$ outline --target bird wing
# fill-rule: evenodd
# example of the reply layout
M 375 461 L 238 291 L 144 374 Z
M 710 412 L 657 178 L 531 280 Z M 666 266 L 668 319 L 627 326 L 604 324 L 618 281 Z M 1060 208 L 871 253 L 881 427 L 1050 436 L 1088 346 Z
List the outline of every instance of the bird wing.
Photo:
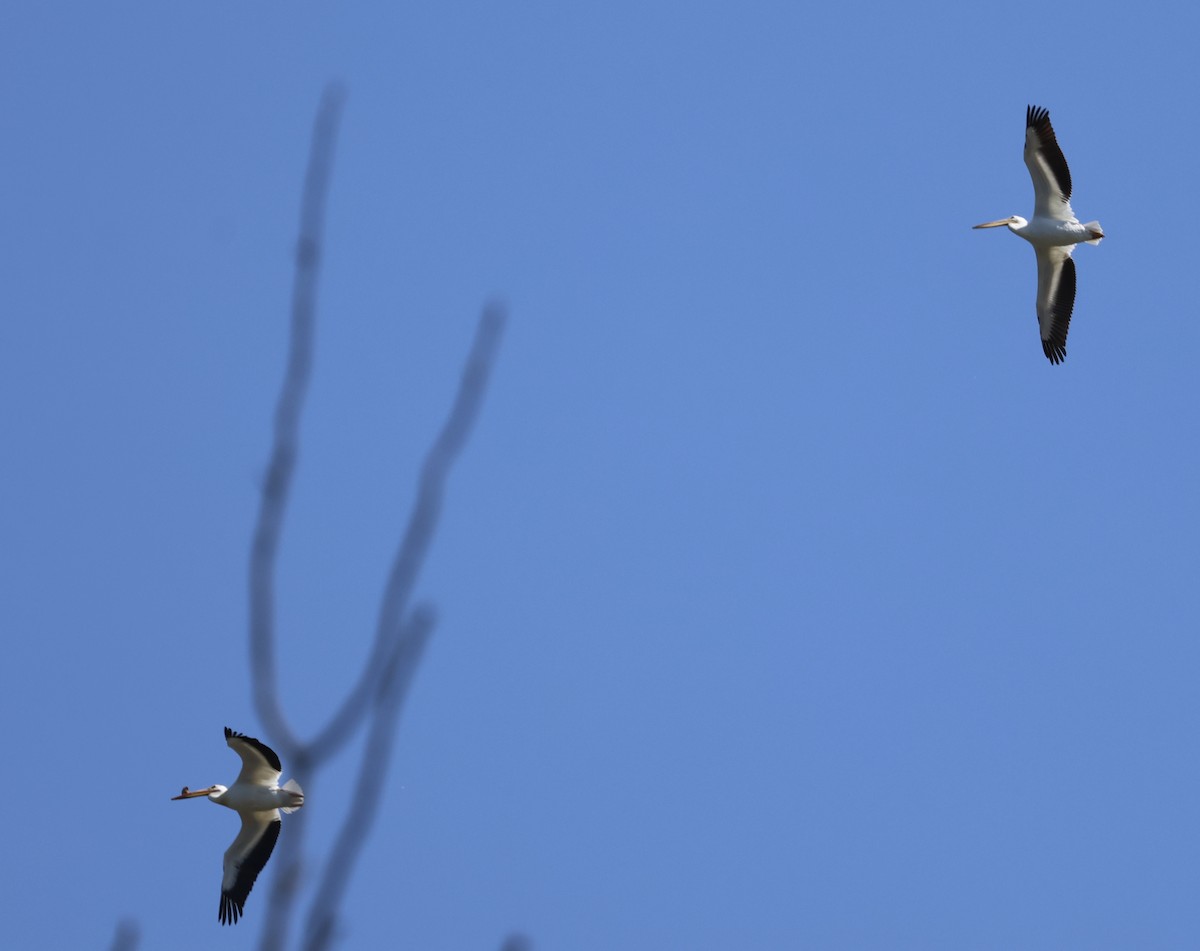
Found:
M 1074 262 L 1071 256 L 1072 246 L 1056 246 L 1036 249 L 1038 273 L 1037 312 L 1044 354 L 1054 365 L 1065 361 L 1067 335 L 1076 292 L 1076 274 Z
M 269 747 L 258 740 L 236 732 L 227 727 L 225 729 L 226 742 L 242 758 L 243 766 L 234 784 L 248 784 L 269 788 L 277 786 L 282 773 L 282 767 L 278 755 Z
M 244 904 L 258 876 L 271 856 L 281 829 L 281 821 L 277 810 L 241 813 L 242 825 L 240 832 L 224 855 L 222 886 L 219 913 L 220 924 L 235 924 L 243 912 Z
M 1073 220 L 1074 214 L 1069 203 L 1072 187 L 1070 173 L 1064 156 L 1059 146 L 1046 109 L 1029 105 L 1027 109 L 1027 123 L 1024 152 L 1024 160 L 1030 172 L 1035 192 L 1034 217 L 1047 217 L 1058 220 Z

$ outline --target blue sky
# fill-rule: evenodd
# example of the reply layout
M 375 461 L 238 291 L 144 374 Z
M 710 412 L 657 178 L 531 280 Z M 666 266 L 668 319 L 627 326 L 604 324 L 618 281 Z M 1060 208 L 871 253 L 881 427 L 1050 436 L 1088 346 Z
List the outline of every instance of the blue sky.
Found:
M 492 948 L 515 929 L 543 948 L 1189 948 L 1197 931 L 1196 493 L 1194 251 L 1198 13 L 1185 7 L 918 4 L 893 7 L 638 2 L 634 4 L 9 4 L 0 15 L 0 111 L 7 125 L 0 195 L 5 317 L 0 323 L 0 436 L 4 449 L 0 544 L 0 710 L 7 728 L 3 943 L 15 947 L 104 947 L 120 918 L 137 919 L 145 948 L 254 947 L 264 894 L 256 891 L 237 930 L 216 935 L 220 857 L 237 827 L 231 814 L 168 796 L 237 775 L 223 725 L 269 740 L 251 709 L 246 658 L 246 558 L 284 350 L 299 197 L 313 115 L 327 81 L 348 89 L 329 203 L 316 361 L 280 575 L 281 668 L 287 712 L 301 733 L 320 727 L 360 665 L 423 451 L 442 420 L 483 301 L 501 295 L 511 315 L 486 406 L 451 482 L 442 526 L 419 587 L 441 618 L 403 717 L 386 799 L 343 910 L 347 947 Z M 1065 366 L 1051 367 L 1038 344 L 1031 249 L 1012 235 L 969 226 L 1033 207 L 1021 152 L 1026 104 L 1048 106 L 1075 180 L 1074 209 L 1104 224 L 1107 240 L 1076 252 L 1079 288 Z M 305 808 L 319 846 L 340 822 L 347 784 L 327 776 Z

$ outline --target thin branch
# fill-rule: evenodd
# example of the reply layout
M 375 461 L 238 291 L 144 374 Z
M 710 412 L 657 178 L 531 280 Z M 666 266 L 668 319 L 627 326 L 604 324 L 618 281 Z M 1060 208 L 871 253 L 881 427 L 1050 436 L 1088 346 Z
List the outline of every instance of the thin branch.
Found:
M 283 714 L 278 694 L 275 643 L 275 574 L 279 541 L 298 451 L 299 422 L 312 364 L 314 318 L 325 205 L 338 124 L 344 99 L 343 89 L 333 84 L 325 90 L 315 122 L 303 196 L 293 291 L 289 357 L 275 415 L 274 443 L 264 483 L 250 561 L 250 670 L 255 706 L 267 732 L 287 758 L 293 756 L 299 745 Z
M 411 680 L 435 624 L 433 608 L 419 606 L 399 632 L 393 650 L 381 675 L 370 728 L 361 761 L 358 779 L 353 797 L 318 887 L 308 921 L 306 951 L 325 951 L 332 943 L 339 908 L 361 850 L 374 823 L 394 743 L 394 735 Z
M 494 302 L 484 308 L 450 413 L 424 460 L 412 509 L 383 593 L 373 644 L 359 677 L 323 730 L 308 744 L 298 739 L 286 721 L 279 695 L 276 664 L 275 578 L 279 545 L 298 452 L 300 419 L 311 370 L 323 220 L 337 130 L 344 96 L 339 86 L 325 90 L 314 127 L 302 203 L 293 292 L 288 361 L 276 410 L 274 436 L 250 557 L 250 659 L 254 705 L 272 742 L 312 793 L 317 773 L 370 712 L 371 721 L 355 799 L 330 858 L 309 918 L 309 947 L 325 947 L 332 938 L 341 897 L 377 810 L 400 708 L 433 625 L 432 609 L 420 607 L 409 616 L 408 603 L 438 523 L 447 477 L 478 415 L 504 326 L 504 310 Z M 289 819 L 289 831 L 279 849 L 260 947 L 266 951 L 279 951 L 287 945 L 291 914 L 302 882 L 305 815 Z
M 110 951 L 136 951 L 140 936 L 138 925 L 129 918 L 119 921 L 116 929 Z
M 505 322 L 505 314 L 501 305 L 493 302 L 484 308 L 462 376 L 456 397 L 441 431 L 429 450 L 423 465 L 410 518 L 387 580 L 377 621 L 374 645 L 358 680 L 328 724 L 309 744 L 309 751 L 315 760 L 330 757 L 346 741 L 362 716 L 378 677 L 382 662 L 391 649 L 439 518 L 447 476 L 469 433 L 480 408 Z

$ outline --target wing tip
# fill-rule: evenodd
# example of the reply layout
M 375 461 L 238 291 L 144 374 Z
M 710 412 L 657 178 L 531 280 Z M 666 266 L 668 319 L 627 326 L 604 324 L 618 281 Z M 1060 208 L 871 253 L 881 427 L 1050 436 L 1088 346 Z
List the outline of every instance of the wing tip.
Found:
M 235 858 L 236 875 L 230 888 L 222 888 L 219 912 L 219 920 L 221 924 L 236 924 L 244 912 L 244 905 L 252 890 L 259 875 L 271 857 L 281 829 L 281 821 L 276 817 L 265 826 L 257 842 L 253 843 L 248 853 L 239 861 Z M 226 862 L 230 861 L 227 853 Z
M 1039 106 L 1027 105 L 1027 128 L 1034 128 L 1049 120 L 1049 114 L 1048 109 Z
M 1065 343 L 1059 343 L 1047 340 L 1042 341 L 1044 353 L 1052 365 L 1060 365 L 1065 361 L 1066 355 L 1066 350 Z
M 236 924 L 243 913 L 244 907 L 244 901 L 240 902 L 227 892 L 222 890 L 219 909 L 219 921 L 222 926 Z
M 271 768 L 282 773 L 282 763 L 277 753 L 267 745 L 256 738 L 235 731 L 226 726 L 224 730 L 226 742 L 232 746 L 232 741 L 239 740 L 258 752 L 266 761 Z
M 1076 294 L 1076 270 L 1074 261 L 1068 249 L 1061 259 L 1057 280 L 1052 280 L 1047 287 L 1049 299 L 1045 303 L 1046 312 L 1043 316 L 1043 305 L 1039 303 L 1039 323 L 1041 327 L 1041 340 L 1044 354 L 1053 366 L 1065 362 L 1068 335 Z M 1041 285 L 1042 262 L 1039 257 L 1039 289 Z

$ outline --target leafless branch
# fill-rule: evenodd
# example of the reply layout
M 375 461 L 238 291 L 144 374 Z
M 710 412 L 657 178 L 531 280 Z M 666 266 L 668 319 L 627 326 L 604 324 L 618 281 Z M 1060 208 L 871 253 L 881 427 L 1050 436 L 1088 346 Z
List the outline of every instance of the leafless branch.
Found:
M 466 439 L 480 408 L 504 324 L 504 310 L 498 303 L 486 306 L 480 319 L 471 351 L 464 369 L 456 397 L 441 431 L 429 450 L 423 465 L 416 496 L 406 529 L 392 566 L 381 602 L 373 648 L 356 684 L 329 723 L 309 744 L 309 752 L 317 759 L 327 758 L 335 753 L 361 718 L 381 670 L 383 660 L 392 649 L 417 576 L 423 563 L 440 515 L 447 475 Z
M 382 675 L 376 694 L 371 724 L 361 762 L 356 788 L 325 869 L 308 919 L 306 951 L 325 951 L 332 943 L 341 901 L 352 875 L 353 868 L 375 819 L 387 772 L 399 715 L 412 677 L 434 626 L 434 614 L 431 608 L 419 606 L 400 632 Z
M 326 729 L 310 743 L 296 743 L 292 751 L 291 766 L 304 780 L 310 799 L 320 767 L 333 756 L 367 714 L 369 700 L 381 686 L 395 681 L 407 684 L 420 653 L 407 654 L 409 644 L 400 621 L 428 548 L 440 514 L 446 478 L 471 429 L 481 405 L 504 325 L 504 311 L 499 304 L 490 304 L 483 310 L 453 405 L 442 428 L 425 458 L 410 519 L 385 586 L 374 647 L 359 679 Z M 271 892 L 261 951 L 277 951 L 285 947 L 292 907 L 300 884 L 300 862 L 306 822 L 298 814 L 290 819 L 288 836 L 284 837 L 276 857 L 277 873 Z M 338 904 L 326 902 L 320 918 L 332 925 Z M 354 844 L 344 865 L 348 870 L 359 848 Z M 400 675 L 392 676 L 386 672 L 404 660 Z M 377 705 L 373 720 L 375 727 L 383 714 Z
M 319 261 L 325 206 L 338 125 L 344 99 L 343 89 L 335 85 L 326 88 L 315 122 L 303 195 L 293 291 L 290 345 L 287 367 L 275 415 L 274 443 L 263 487 L 259 515 L 253 539 L 250 566 L 250 673 L 255 705 L 268 734 L 288 759 L 294 760 L 299 744 L 283 714 L 278 695 L 275 643 L 275 575 L 278 546 L 297 456 L 300 417 L 311 369 Z
M 131 920 L 126 919 L 118 922 L 111 947 L 111 951 L 135 951 L 139 942 L 140 934 L 137 924 Z
M 303 782 L 311 800 L 319 771 L 366 719 L 370 723 L 355 793 L 329 858 L 307 921 L 306 948 L 325 949 L 333 942 L 341 900 L 378 810 L 400 710 L 434 623 L 433 609 L 427 605 L 408 611 L 414 588 L 439 520 L 448 475 L 471 430 L 482 403 L 504 325 L 504 308 L 494 303 L 484 307 L 450 412 L 424 460 L 412 509 L 383 592 L 374 639 L 358 678 L 324 728 L 310 742 L 301 741 L 291 730 L 280 702 L 276 670 L 275 575 L 279 543 L 298 452 L 300 420 L 312 362 L 317 283 L 324 212 L 336 135 L 344 95 L 334 86 L 324 94 L 314 127 L 302 205 L 293 294 L 289 357 L 276 411 L 274 436 L 250 558 L 250 652 L 254 702 L 268 736 Z M 280 843 L 260 947 L 265 951 L 281 951 L 287 944 L 292 912 L 301 884 L 306 817 L 304 810 L 289 819 L 289 830 Z

